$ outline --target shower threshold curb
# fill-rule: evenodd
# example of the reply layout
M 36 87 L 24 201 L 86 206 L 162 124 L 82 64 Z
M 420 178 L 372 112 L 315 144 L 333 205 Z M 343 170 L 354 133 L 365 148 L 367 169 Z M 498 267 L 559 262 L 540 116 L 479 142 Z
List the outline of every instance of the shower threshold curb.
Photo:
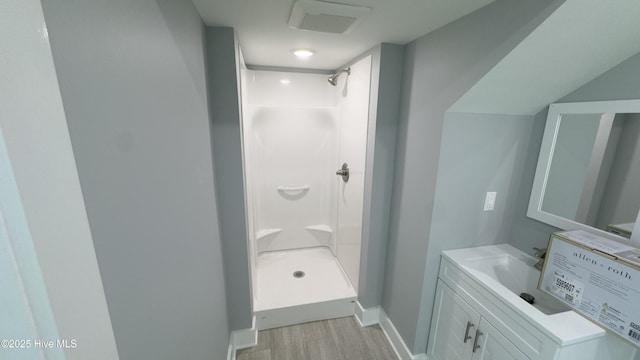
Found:
M 355 315 L 355 308 L 356 296 L 314 303 L 304 304 L 272 309 L 259 310 L 255 312 L 257 330 L 263 330 L 321 320 L 350 316 Z

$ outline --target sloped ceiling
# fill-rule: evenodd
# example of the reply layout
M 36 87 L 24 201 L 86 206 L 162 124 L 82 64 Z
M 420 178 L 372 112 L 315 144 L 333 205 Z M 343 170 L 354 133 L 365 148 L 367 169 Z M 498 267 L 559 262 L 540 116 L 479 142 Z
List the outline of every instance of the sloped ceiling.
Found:
M 532 115 L 600 75 L 640 51 L 640 0 L 568 0 L 485 76 L 468 92 L 451 107 L 448 111 L 459 112 Z
M 405 44 L 494 1 L 492 0 L 331 0 L 335 2 L 372 8 L 370 15 L 349 34 L 334 34 L 288 29 L 288 20 L 295 0 L 192 0 L 207 25 L 232 27 L 236 29 L 246 63 L 253 65 L 334 70 L 381 42 Z M 294 57 L 290 50 L 295 48 L 313 48 L 318 53 L 310 59 L 301 60 Z

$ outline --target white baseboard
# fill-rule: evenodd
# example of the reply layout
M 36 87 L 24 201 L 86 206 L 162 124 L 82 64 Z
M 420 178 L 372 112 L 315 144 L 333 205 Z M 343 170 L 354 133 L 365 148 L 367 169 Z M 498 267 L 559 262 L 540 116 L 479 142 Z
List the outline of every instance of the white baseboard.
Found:
M 231 333 L 227 357 L 228 360 L 236 360 L 236 351 L 238 350 L 256 346 L 258 341 L 258 331 L 256 327 L 256 320 L 255 315 L 252 320 L 252 328 L 234 331 Z
M 380 313 L 382 310 L 380 306 L 364 309 L 360 303 L 356 301 L 355 311 L 355 315 L 356 319 L 361 327 L 364 327 L 380 323 Z
M 231 333 L 233 344 L 236 350 L 252 347 L 257 345 L 258 337 L 258 331 L 256 327 L 256 320 L 253 316 L 252 328 L 235 331 Z
M 392 322 L 381 307 L 375 307 L 367 309 L 364 309 L 358 301 L 356 304 L 356 318 L 362 327 L 377 324 L 379 324 L 390 343 L 393 349 L 400 360 L 428 360 L 426 354 L 413 355 L 402 339 Z

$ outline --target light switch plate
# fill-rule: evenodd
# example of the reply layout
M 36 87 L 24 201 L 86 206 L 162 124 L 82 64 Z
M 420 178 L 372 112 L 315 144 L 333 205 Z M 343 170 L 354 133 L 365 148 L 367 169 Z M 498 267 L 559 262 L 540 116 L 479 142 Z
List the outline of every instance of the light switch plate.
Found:
M 498 192 L 487 192 L 486 194 L 483 211 L 492 211 L 494 210 L 497 193 Z

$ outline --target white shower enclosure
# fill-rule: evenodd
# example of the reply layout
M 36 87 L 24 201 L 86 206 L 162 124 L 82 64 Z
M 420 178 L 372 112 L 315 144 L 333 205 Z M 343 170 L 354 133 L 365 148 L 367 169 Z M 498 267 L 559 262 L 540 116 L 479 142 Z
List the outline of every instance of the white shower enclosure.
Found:
M 370 56 L 350 66 L 350 74 L 342 73 L 336 86 L 330 85 L 327 74 L 249 70 L 242 70 L 243 145 L 253 305 L 257 328 L 264 329 L 353 314 L 358 287 L 361 243 L 371 64 Z M 349 178 L 347 182 L 335 173 L 344 163 L 348 164 Z

